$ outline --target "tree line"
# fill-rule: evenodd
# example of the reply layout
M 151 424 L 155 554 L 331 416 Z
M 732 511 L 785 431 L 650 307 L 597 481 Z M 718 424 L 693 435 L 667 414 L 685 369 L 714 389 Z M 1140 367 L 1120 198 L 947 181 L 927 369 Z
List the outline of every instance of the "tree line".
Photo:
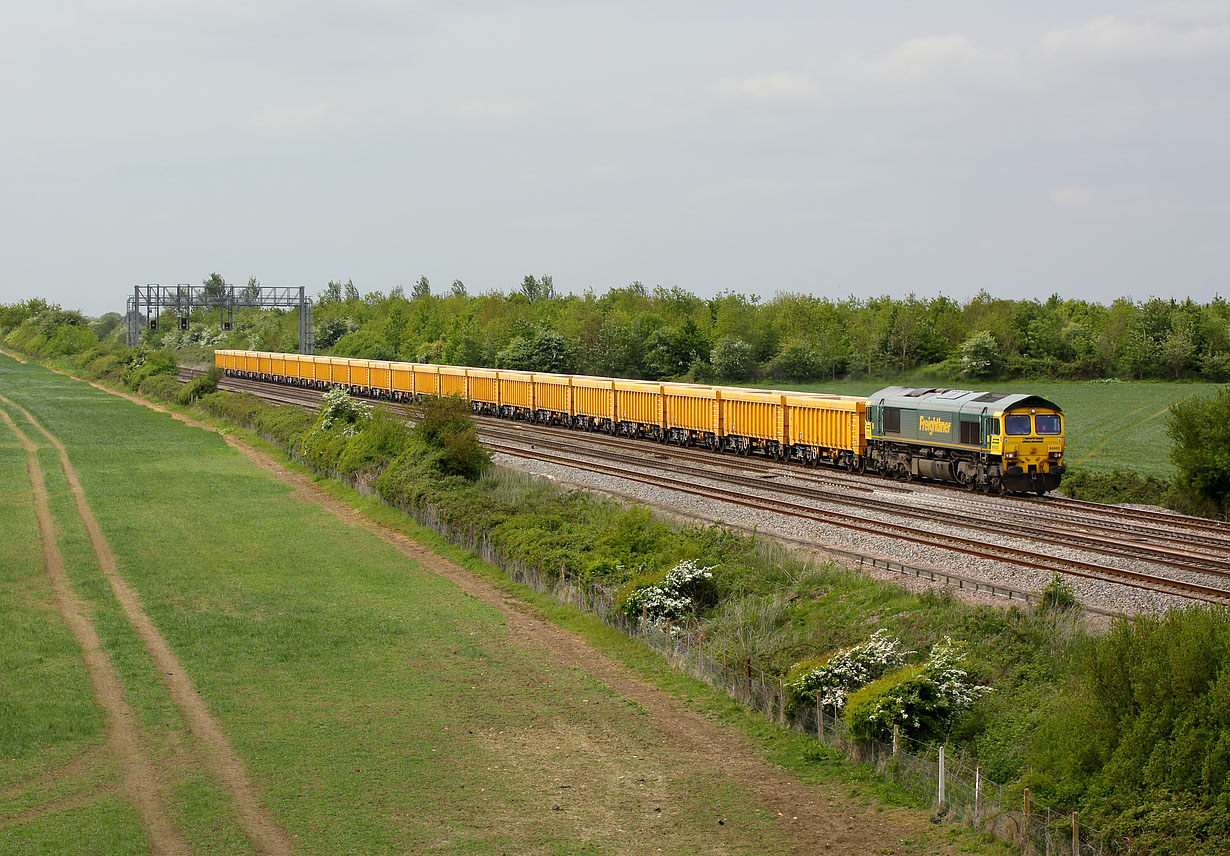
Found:
M 655 379 L 808 381 L 855 377 L 888 377 L 930 371 L 938 377 L 1000 378 L 1033 376 L 1079 379 L 1103 377 L 1230 380 L 1230 307 L 1220 296 L 1207 304 L 1158 298 L 1137 302 L 1124 298 L 1107 305 L 1055 295 L 1045 301 L 995 298 L 984 292 L 964 303 L 945 297 L 851 297 L 840 299 L 782 292 L 768 300 L 729 291 L 706 299 L 679 288 L 649 287 L 637 282 L 602 293 L 558 294 L 550 276 L 528 276 L 510 293 L 494 291 L 471 297 L 460 280 L 438 295 L 424 276 L 411 289 L 363 293 L 351 282 L 330 282 L 316 299 L 316 349 L 346 356 Z M 286 335 L 275 344 L 295 347 Z
M 352 281 L 328 283 L 315 299 L 316 351 L 344 356 L 654 379 L 803 382 L 865 377 L 1008 378 L 1101 378 L 1230 380 L 1230 306 L 1221 296 L 1203 304 L 1187 299 L 1114 300 L 1110 305 L 1054 295 L 1045 301 L 995 298 L 984 291 L 965 303 L 946 297 L 826 297 L 782 292 L 769 299 L 729 291 L 706 299 L 679 288 L 649 287 L 637 282 L 602 293 L 560 294 L 549 276 L 526 275 L 516 289 L 471 295 L 459 279 L 438 293 L 424 276 L 406 290 L 361 292 Z M 151 344 L 249 347 L 272 350 L 295 350 L 299 342 L 295 312 L 242 310 L 231 332 L 223 336 L 209 308 L 198 308 L 187 335 L 170 322 L 142 335 Z M 54 307 L 39 298 L 0 308 L 0 328 L 9 329 Z M 123 320 L 116 312 L 95 320 L 65 313 L 61 320 L 93 326 L 100 337 L 118 332 Z M 204 283 L 222 281 L 213 273 Z

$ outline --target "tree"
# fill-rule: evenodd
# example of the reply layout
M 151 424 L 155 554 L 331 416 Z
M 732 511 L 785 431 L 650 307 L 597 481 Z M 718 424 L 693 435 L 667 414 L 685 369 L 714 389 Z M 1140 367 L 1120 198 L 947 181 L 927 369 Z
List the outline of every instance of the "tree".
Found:
M 773 379 L 800 382 L 815 377 L 818 373 L 813 348 L 803 339 L 793 339 L 783 343 L 769 367 Z
M 218 273 L 212 273 L 203 280 L 203 301 L 206 306 L 218 306 L 222 304 L 224 300 L 226 292 L 226 284 L 223 278 Z
M 349 278 L 343 287 L 346 303 L 357 303 L 361 301 L 360 294 L 357 288 Z
M 453 297 L 464 298 L 467 296 L 467 291 L 464 282 L 459 279 L 455 279 L 451 286 L 451 293 Z
M 1171 457 L 1178 470 L 1177 484 L 1211 503 L 1223 514 L 1230 512 L 1230 389 L 1223 388 L 1211 397 L 1190 397 L 1172 406 L 1167 432 L 1172 442 Z
M 532 275 L 526 275 L 523 279 L 520 290 L 527 300 L 532 303 L 538 300 L 540 292 L 540 282 Z
M 574 370 L 576 357 L 575 348 L 562 334 L 548 329 L 541 329 L 530 335 L 517 336 L 498 354 L 496 362 L 497 368 L 503 368 L 526 371 L 568 373 Z
M 997 373 L 1002 361 L 996 339 L 988 330 L 971 334 L 960 347 L 961 370 L 963 375 L 974 378 L 983 378 L 992 376 Z
M 737 337 L 729 336 L 718 342 L 711 352 L 710 361 L 717 376 L 723 379 L 736 381 L 743 380 L 747 378 L 754 363 L 752 356 L 752 348 L 748 343 Z
M 259 299 L 261 288 L 259 282 L 255 276 L 250 276 L 248 280 L 247 284 L 241 293 L 241 298 L 242 302 L 250 304 L 254 303 Z
M 411 300 L 421 300 L 429 298 L 431 295 L 429 280 L 426 276 L 421 276 L 412 289 Z
M 341 317 L 333 317 L 317 322 L 314 339 L 317 348 L 326 349 L 331 347 L 351 330 L 346 319 Z
M 342 301 L 342 283 L 335 281 L 330 281 L 318 297 L 317 302 L 318 306 L 323 306 L 332 303 L 337 303 Z

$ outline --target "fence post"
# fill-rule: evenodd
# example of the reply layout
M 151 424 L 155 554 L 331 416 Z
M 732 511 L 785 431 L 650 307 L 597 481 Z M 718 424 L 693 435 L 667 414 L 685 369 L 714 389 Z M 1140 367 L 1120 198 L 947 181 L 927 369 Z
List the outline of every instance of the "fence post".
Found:
M 1079 856 L 1080 852 L 1079 826 L 1078 821 L 1078 812 L 1073 812 L 1072 817 L 1072 848 L 1073 856 Z
M 752 667 L 751 668 L 750 658 L 745 659 L 745 670 L 747 685 L 747 696 L 750 703 L 753 698 Z
M 817 689 L 816 700 L 817 728 L 817 735 L 818 739 L 823 741 L 825 734 L 825 728 L 823 720 L 823 704 L 820 692 Z
M 894 724 L 893 728 L 892 747 L 892 754 L 894 759 L 898 758 L 900 750 L 900 729 L 899 724 Z
M 945 766 L 945 748 L 942 744 L 939 748 L 938 781 L 938 805 L 942 810 L 946 801 L 946 791 L 945 787 L 946 783 Z
M 981 821 L 982 795 L 982 783 L 980 766 L 976 766 L 975 775 L 975 793 L 974 797 L 975 803 L 975 819 Z
M 1028 842 L 1030 841 L 1030 831 L 1029 827 L 1030 817 L 1030 792 L 1029 788 L 1024 788 L 1023 793 L 1023 820 L 1021 830 L 1021 838 L 1020 847 L 1025 850 Z
M 784 682 L 779 679 L 779 700 L 780 704 L 779 708 L 780 716 L 780 723 L 783 727 L 787 727 L 786 702 L 786 694 Z

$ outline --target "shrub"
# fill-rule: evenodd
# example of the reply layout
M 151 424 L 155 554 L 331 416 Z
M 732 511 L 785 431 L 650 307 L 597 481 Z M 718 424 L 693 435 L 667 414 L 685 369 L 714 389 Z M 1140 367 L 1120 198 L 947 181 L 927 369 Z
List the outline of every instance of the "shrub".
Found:
M 1090 651 L 1073 702 L 1055 718 L 1030 751 L 1036 772 L 1031 784 L 1042 794 L 1055 793 L 1078 804 L 1082 799 L 1090 822 L 1141 843 L 1157 830 L 1172 830 L 1183 839 L 1166 842 L 1157 837 L 1134 853 L 1215 853 L 1230 834 L 1230 607 L 1217 606 L 1171 611 L 1159 618 L 1141 616 L 1117 623 Z
M 346 389 L 342 387 L 335 387 L 323 394 L 324 404 L 319 416 L 320 427 L 324 430 L 329 430 L 339 423 L 346 426 L 359 426 L 370 417 L 371 409 L 353 400 Z M 352 436 L 360 429 L 356 427 L 350 432 Z
M 158 374 L 147 377 L 139 384 L 137 391 L 142 395 L 164 401 L 177 401 L 182 388 L 174 376 L 163 374 Z
M 411 433 L 433 451 L 432 463 L 442 474 L 459 476 L 473 482 L 491 465 L 491 453 L 479 443 L 477 431 L 466 402 L 458 396 L 428 397 L 410 411 L 416 422 Z
M 175 375 L 177 371 L 177 358 L 173 351 L 165 350 L 156 350 L 139 355 L 128 367 L 122 375 L 121 379 L 125 385 L 134 390 L 139 390 L 143 381 L 150 377 L 157 375 Z
M 211 366 L 206 372 L 196 377 L 191 381 L 183 386 L 175 398 L 176 403 L 186 405 L 206 395 L 216 392 L 218 383 L 223 375 L 223 370 L 216 366 Z
M 1066 611 L 1077 608 L 1078 602 L 1074 587 L 1057 572 L 1055 572 L 1052 579 L 1042 591 L 1042 597 L 1038 608 L 1042 613 Z
M 1213 396 L 1188 398 L 1172 406 L 1167 432 L 1172 441 L 1171 456 L 1178 470 L 1177 484 L 1203 498 L 1213 505 L 1223 514 L 1230 510 L 1230 389 L 1223 388 Z
M 699 567 L 693 560 L 683 560 L 666 572 L 659 583 L 653 583 L 646 580 L 634 581 L 621 596 L 622 611 L 630 618 L 643 618 L 654 624 L 679 621 L 694 613 L 698 606 L 703 605 L 712 595 L 713 567 Z
M 785 682 L 792 701 L 796 707 L 806 703 L 814 705 L 818 697 L 823 706 L 844 708 L 848 694 L 904 664 L 906 656 L 912 652 L 904 651 L 898 639 L 889 637 L 886 629 L 879 629 L 865 642 L 835 652 L 821 660 L 804 660 L 794 665 L 786 675 Z
M 894 725 L 900 726 L 902 732 L 919 740 L 945 736 L 958 715 L 969 707 L 990 688 L 974 684 L 961 664 L 964 660 L 964 646 L 946 637 L 933 646 L 927 661 L 890 673 L 850 695 L 847 701 L 846 720 L 854 737 L 865 740 L 886 740 L 891 738 Z

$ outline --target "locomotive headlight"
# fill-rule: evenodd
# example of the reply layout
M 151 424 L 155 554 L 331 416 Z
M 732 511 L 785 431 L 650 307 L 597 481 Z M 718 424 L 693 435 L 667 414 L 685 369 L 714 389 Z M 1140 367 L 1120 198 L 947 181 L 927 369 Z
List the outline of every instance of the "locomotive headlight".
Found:
M 1018 458 L 1019 454 L 1017 451 L 1010 451 L 1005 453 L 1004 457 L 1008 460 L 1014 460 Z
M 1053 460 L 1058 459 L 1062 457 L 1062 451 L 1051 451 L 1049 454 L 1049 458 Z

